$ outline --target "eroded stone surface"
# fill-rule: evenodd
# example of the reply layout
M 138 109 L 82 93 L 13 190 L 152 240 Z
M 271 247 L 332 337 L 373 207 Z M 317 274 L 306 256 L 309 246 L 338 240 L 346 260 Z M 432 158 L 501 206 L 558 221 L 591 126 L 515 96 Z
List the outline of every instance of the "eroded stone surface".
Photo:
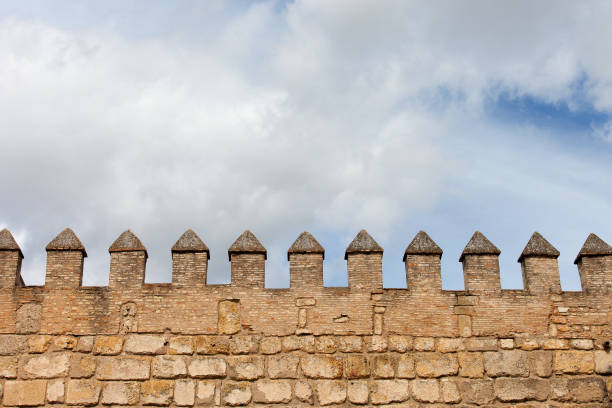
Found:
M 378 405 L 383 404 L 387 404 L 406 401 L 409 397 L 409 380 L 376 380 L 372 382 L 370 397 L 371 403 Z
M 317 397 L 319 404 L 323 406 L 335 404 L 339 404 L 343 403 L 346 399 L 347 392 L 346 389 L 346 384 L 344 381 L 334 380 L 319 380 L 315 382 L 315 389 Z
M 327 379 L 339 378 L 342 376 L 343 368 L 343 364 L 342 359 L 338 357 L 317 355 L 310 355 L 308 356 L 303 356 L 300 361 L 301 368 L 304 375 L 308 378 L 329 378 Z
M 292 400 L 292 390 L 291 383 L 285 380 L 260 380 L 255 383 L 252 392 L 253 401 L 261 403 L 286 403 Z
M 3 401 L 5 406 L 34 406 L 43 405 L 45 401 L 47 381 L 43 380 L 33 380 L 29 381 L 13 380 L 5 381 L 4 388 L 4 397 Z

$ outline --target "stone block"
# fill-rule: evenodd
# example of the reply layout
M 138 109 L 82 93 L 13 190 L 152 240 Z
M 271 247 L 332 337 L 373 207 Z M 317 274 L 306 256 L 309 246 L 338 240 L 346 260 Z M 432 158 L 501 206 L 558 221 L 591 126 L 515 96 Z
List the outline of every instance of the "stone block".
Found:
M 35 335 L 28 338 L 28 349 L 30 353 L 43 353 L 47 351 L 52 341 L 53 337 L 48 335 Z
M 404 354 L 400 355 L 397 361 L 397 369 L 396 374 L 397 378 L 413 378 L 416 376 L 415 369 L 414 358 L 412 354 Z
M 66 403 L 69 405 L 96 405 L 99 401 L 101 386 L 97 381 L 88 379 L 85 380 L 81 379 L 79 380 L 68 380 L 66 387 Z
M 441 398 L 442 402 L 449 403 L 456 403 L 461 402 L 461 398 L 458 387 L 454 379 L 440 379 L 440 388 Z
M 136 382 L 119 382 L 113 381 L 111 382 L 105 382 L 102 391 L 101 404 L 133 405 L 139 403 L 140 383 Z
M 72 350 L 76 348 L 77 344 L 77 339 L 73 336 L 68 336 L 64 335 L 62 336 L 58 336 L 54 338 L 53 343 L 53 351 L 62 350 Z
M 96 368 L 96 358 L 88 355 L 75 354 L 71 356 L 70 365 L 69 375 L 73 378 L 89 378 L 94 375 Z
M 161 354 L 165 353 L 165 340 L 163 336 L 153 335 L 149 335 L 131 334 L 126 337 L 124 348 L 125 352 L 132 354 Z
M 484 337 L 482 338 L 470 338 L 464 339 L 464 343 L 466 351 L 493 351 L 497 350 L 497 338 L 488 338 Z
M 19 380 L 7 380 L 4 385 L 4 393 L 3 406 L 37 406 L 45 404 L 46 390 L 47 380 L 41 380 L 23 381 Z
M 594 346 L 593 344 L 593 340 L 589 339 L 571 339 L 569 343 L 571 347 L 576 349 L 583 350 L 592 350 Z
M 490 404 L 495 398 L 493 383 L 493 380 L 487 379 L 462 379 L 456 381 L 463 403 L 474 404 Z
M 21 333 L 25 334 L 30 333 L 36 333 L 40 330 L 40 326 L 42 307 L 40 303 L 26 303 L 21 306 L 17 309 L 16 318 L 16 322 L 15 329 L 16 333 Z
M 291 401 L 292 397 L 292 389 L 290 381 L 278 380 L 260 380 L 254 383 L 252 394 L 252 398 L 253 402 L 270 404 L 281 403 L 287 403 Z
M 93 352 L 94 354 L 109 355 L 116 355 L 120 354 L 123 346 L 124 338 L 121 336 L 97 336 L 94 341 Z
M 94 340 L 94 336 L 82 336 L 78 338 L 77 345 L 75 350 L 79 352 L 85 353 L 89 353 L 93 350 Z
M 141 388 L 141 402 L 145 405 L 169 405 L 172 399 L 174 390 L 174 381 L 170 380 L 150 380 L 142 383 Z
M 430 337 L 418 337 L 414 338 L 413 346 L 416 351 L 433 351 L 435 348 L 435 339 Z
M 315 339 L 315 352 L 319 353 L 328 354 L 335 353 L 337 349 L 337 346 L 333 336 L 320 336 Z
M 313 393 L 311 386 L 307 382 L 303 381 L 298 381 L 295 383 L 294 390 L 295 396 L 299 401 L 311 404 L 314 402 Z
M 439 401 L 440 397 L 440 389 L 439 385 L 438 380 L 434 379 L 418 379 L 411 382 L 411 387 L 412 395 L 415 400 L 419 402 L 427 402 L 431 403 Z
M 176 380 L 174 388 L 174 401 L 177 406 L 193 406 L 195 402 L 195 382 L 192 380 Z
M 373 336 L 366 337 L 366 344 L 368 352 L 386 352 L 388 348 L 388 342 L 387 337 L 378 335 Z
M 178 336 L 170 338 L 169 343 L 167 348 L 169 354 L 174 355 L 192 355 L 194 350 L 193 345 L 193 338 L 189 336 Z
M 339 378 L 342 376 L 343 368 L 343 363 L 342 358 L 331 356 L 308 355 L 300 357 L 300 363 L 303 374 L 308 378 L 323 378 L 330 379 Z
M 267 364 L 269 377 L 273 379 L 286 378 L 297 378 L 297 370 L 299 362 L 299 355 L 285 354 L 287 355 L 272 356 L 268 357 Z
M 595 372 L 599 374 L 609 375 L 612 374 L 612 353 L 610 350 L 606 351 L 602 350 L 598 350 L 594 352 Z
M 556 339 L 552 338 L 554 339 L 547 339 L 542 342 L 541 347 L 542 349 L 547 350 L 564 350 L 569 349 L 569 343 L 567 340 L 563 339 Z
M 459 375 L 463 377 L 474 378 L 482 378 L 484 375 L 484 371 L 483 358 L 481 353 L 477 352 L 459 352 L 458 355 L 458 360 L 460 367 Z
M 103 357 L 99 359 L 96 376 L 99 380 L 144 380 L 149 379 L 150 369 L 150 363 L 148 358 L 144 357 L 118 357 Z
M 227 382 L 223 384 L 222 389 L 223 402 L 230 406 L 238 406 L 247 405 L 251 401 L 252 395 L 250 383 L 240 382 Z
M 20 376 L 24 379 L 47 378 L 52 378 L 63 377 L 67 375 L 69 370 L 70 364 L 69 355 L 66 353 L 53 353 L 49 354 L 46 354 L 22 357 L 20 363 Z
M 389 335 L 388 340 L 388 347 L 389 351 L 404 353 L 413 349 L 413 336 L 397 335 Z
M 63 403 L 64 401 L 65 388 L 64 379 L 57 379 L 48 381 L 46 392 L 47 402 L 52 403 Z
M 445 353 L 461 351 L 465 349 L 462 338 L 440 338 L 438 340 L 437 351 L 440 352 Z
M 410 395 L 409 386 L 409 380 L 374 380 L 371 385 L 370 402 L 375 405 L 397 403 L 407 401 Z
M 549 393 L 549 385 L 548 381 L 544 379 L 528 378 L 509 378 L 497 378 L 495 381 L 495 392 L 498 399 L 504 402 L 513 402 L 529 400 L 545 401 L 548 397 Z
M 348 382 L 347 387 L 347 395 L 348 401 L 354 404 L 367 404 L 369 397 L 369 391 L 368 384 L 367 380 L 354 380 Z
M 17 374 L 18 356 L 0 356 L 0 378 L 16 378 Z
M 275 354 L 281 352 L 281 343 L 280 338 L 276 337 L 266 337 L 261 340 L 260 346 L 261 354 Z
M 198 381 L 196 395 L 198 402 L 204 404 L 209 404 L 213 402 L 215 397 L 216 384 L 212 381 Z
M 579 402 L 590 402 L 603 401 L 606 393 L 604 380 L 600 377 L 587 377 L 585 378 L 569 378 L 567 382 L 567 387 L 572 401 Z
M 458 371 L 458 363 L 457 358 L 454 354 L 430 352 L 428 353 L 415 353 L 415 367 L 417 375 L 420 377 L 430 378 L 443 376 L 456 375 Z
M 535 350 L 540 348 L 540 346 L 539 342 L 535 339 L 519 337 L 515 339 L 517 346 L 521 349 L 525 351 L 530 351 Z
M 240 311 L 240 301 L 230 300 L 219 301 L 218 310 L 218 332 L 221 334 L 229 334 L 229 335 L 237 333 L 241 330 Z
M 550 377 L 552 374 L 552 352 L 548 351 L 534 351 L 529 353 L 530 369 L 531 373 L 536 375 L 540 377 Z
M 518 350 L 504 350 L 497 352 L 484 352 L 484 364 L 486 372 L 490 377 L 509 376 L 521 376 L 525 377 L 529 376 L 529 365 L 527 355 L 524 351 Z
M 22 354 L 26 350 L 27 346 L 27 336 L 13 335 L 0 335 L 0 355 L 15 355 Z
M 344 374 L 346 378 L 350 379 L 365 378 L 370 375 L 370 369 L 367 356 L 361 355 L 347 355 L 344 360 Z
M 506 350 L 513 349 L 514 347 L 514 339 L 510 338 L 505 338 L 507 339 L 501 339 L 499 340 L 500 346 L 500 348 Z
M 187 368 L 184 357 L 169 355 L 162 356 L 156 356 L 152 361 L 152 376 L 156 378 L 176 378 L 187 374 Z
M 244 354 L 257 353 L 259 348 L 259 336 L 247 335 L 241 336 L 235 336 L 230 339 L 230 352 L 233 354 Z
M 374 378 L 393 378 L 395 374 L 395 368 L 397 364 L 397 358 L 393 355 L 386 354 L 384 355 L 376 355 L 371 358 L 371 373 Z
M 229 354 L 230 348 L 230 344 L 229 337 L 225 336 L 199 336 L 196 340 L 196 352 L 199 354 L 211 355 L 218 354 Z
M 257 356 L 235 356 L 237 357 L 232 357 L 227 360 L 229 368 L 229 377 L 235 380 L 253 380 L 264 377 L 264 358 Z
M 593 372 L 595 367 L 594 355 L 592 351 L 587 351 L 569 350 L 567 351 L 559 351 L 555 352 L 554 365 L 554 370 L 556 373 L 579 374 L 588 374 Z
M 315 382 L 315 390 L 319 404 L 319 405 L 324 406 L 343 403 L 346 399 L 347 395 L 346 384 L 344 381 L 334 380 L 319 380 Z
M 359 353 L 363 351 L 363 342 L 360 336 L 339 336 L 336 340 L 338 347 L 338 351 L 346 353 Z
M 223 358 L 211 357 L 207 357 L 203 358 L 195 358 L 189 363 L 188 372 L 191 377 L 200 378 L 221 378 L 225 377 L 227 369 L 227 364 Z

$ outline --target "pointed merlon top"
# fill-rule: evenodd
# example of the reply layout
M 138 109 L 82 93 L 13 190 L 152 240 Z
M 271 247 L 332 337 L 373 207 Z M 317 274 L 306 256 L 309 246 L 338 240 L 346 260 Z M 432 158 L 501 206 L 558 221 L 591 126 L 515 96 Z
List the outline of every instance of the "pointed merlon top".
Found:
M 289 255 L 294 253 L 303 254 L 322 254 L 324 260 L 324 255 L 325 251 L 319 242 L 308 232 L 304 231 L 295 241 L 289 249 L 287 254 L 289 260 Z
M 612 247 L 596 235 L 591 233 L 587 238 L 575 260 L 574 263 L 577 264 L 583 256 L 591 256 L 612 255 Z
M 253 233 L 249 230 L 245 230 L 235 241 L 228 250 L 228 257 L 231 262 L 231 255 L 234 254 L 246 253 L 263 254 L 265 259 L 267 259 L 267 251 L 263 245 L 259 241 Z
M 88 257 L 84 246 L 76 235 L 73 230 L 69 228 L 65 228 L 64 230 L 59 233 L 56 237 L 52 239 L 46 247 L 46 251 L 81 251 L 84 257 Z
M 209 249 L 200 238 L 192 229 L 187 229 L 177 241 L 174 245 L 171 250 L 172 253 L 179 252 L 177 253 L 194 252 L 207 252 L 207 259 L 210 259 L 210 253 Z
M 407 255 L 438 255 L 441 257 L 443 253 L 442 249 L 433 241 L 427 233 L 421 230 L 416 235 L 406 249 L 403 258 L 403 260 L 405 263 Z
M 347 248 L 345 252 L 345 261 L 348 257 L 348 254 L 359 253 L 383 253 L 383 249 L 369 234 L 365 229 L 362 229 L 356 236 Z
M 109 248 L 109 253 L 116 252 L 127 252 L 144 251 L 146 256 L 148 257 L 147 251 L 145 247 L 136 235 L 135 235 L 128 229 L 121 234 L 113 243 Z
M 11 233 L 8 229 L 5 228 L 0 231 L 0 251 L 18 251 L 23 259 L 23 254 L 19 246 Z
M 473 235 L 468 243 L 464 249 L 459 259 L 459 262 L 463 262 L 465 255 L 498 255 L 502 252 L 484 236 L 480 231 L 476 231 Z
M 537 232 L 534 232 L 524 249 L 519 258 L 517 262 L 521 262 L 523 258 L 533 256 L 544 257 L 557 258 L 561 253 L 547 241 L 542 235 Z

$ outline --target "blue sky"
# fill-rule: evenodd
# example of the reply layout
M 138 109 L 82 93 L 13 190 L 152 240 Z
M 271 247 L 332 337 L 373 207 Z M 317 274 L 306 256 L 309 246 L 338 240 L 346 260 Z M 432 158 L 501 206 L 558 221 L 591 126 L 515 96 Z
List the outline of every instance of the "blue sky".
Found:
M 251 2 L 199 1 L 173 3 L 150 1 L 82 2 L 8 1 L 0 3 L 0 84 L 1 134 L 0 169 L 6 178 L 1 188 L 0 226 L 11 229 L 24 250 L 23 278 L 30 284 L 44 283 L 44 246 L 65 226 L 73 227 L 87 248 L 84 283 L 103 286 L 108 276 L 108 246 L 124 229 L 131 228 L 149 248 L 147 282 L 170 280 L 170 247 L 186 228 L 193 228 L 211 248 L 210 282 L 229 280 L 226 249 L 245 228 L 251 229 L 268 249 L 267 284 L 273 287 L 288 286 L 287 249 L 302 230 L 309 230 L 326 247 L 325 280 L 327 285 L 346 285 L 344 249 L 359 230 L 365 227 L 384 248 L 384 284 L 389 287 L 405 286 L 402 251 L 421 228 L 443 248 L 443 280 L 445 289 L 463 288 L 459 254 L 475 230 L 480 230 L 501 249 L 502 286 L 510 289 L 522 287 L 518 257 L 533 231 L 539 231 L 562 252 L 559 261 L 563 289 L 581 289 L 573 259 L 590 231 L 612 242 L 612 52 L 609 2 L 468 2 L 338 1 Z

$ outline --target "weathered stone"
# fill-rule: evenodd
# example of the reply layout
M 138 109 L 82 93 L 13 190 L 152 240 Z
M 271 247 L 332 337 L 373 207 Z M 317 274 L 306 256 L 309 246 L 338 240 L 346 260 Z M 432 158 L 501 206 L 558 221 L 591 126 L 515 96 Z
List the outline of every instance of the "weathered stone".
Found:
M 525 338 L 520 337 L 514 340 L 516 341 L 518 347 L 525 351 L 530 351 L 535 350 L 540 348 L 540 346 L 539 342 L 535 339 Z
M 176 378 L 183 375 L 187 374 L 187 367 L 184 358 L 179 356 L 156 356 L 152 361 L 152 376 L 158 378 Z
M 46 378 L 52 378 L 63 377 L 67 375 L 70 366 L 69 359 L 69 355 L 66 353 L 53 353 L 51 354 L 47 354 L 23 357 L 21 360 L 20 369 L 20 375 L 23 379 Z
M 193 354 L 193 341 L 192 337 L 186 336 L 176 336 L 178 337 L 173 337 L 169 340 L 168 349 L 168 353 L 174 355 L 189 355 Z
M 463 377 L 476 378 L 482 378 L 484 375 L 484 368 L 482 354 L 478 352 L 459 352 L 458 355 L 458 360 L 460 367 L 459 375 Z
M 505 350 L 497 352 L 484 352 L 484 364 L 486 372 L 490 377 L 507 376 L 523 376 L 525 377 L 529 375 L 529 367 L 527 355 L 524 351 L 516 350 Z
M 567 340 L 563 339 L 547 339 L 543 341 L 541 345 L 542 349 L 547 350 L 562 350 L 569 349 L 569 344 Z
M 260 350 L 262 354 L 275 354 L 281 352 L 281 340 L 277 337 L 266 337 L 261 340 L 260 346 Z
M 367 350 L 370 352 L 383 352 L 387 351 L 388 346 L 388 342 L 385 336 L 374 335 L 376 336 L 366 337 Z
M 466 380 L 457 380 L 456 383 L 459 389 L 463 403 L 482 404 L 487 404 L 492 402 L 495 398 L 493 384 L 493 380 L 487 379 L 470 380 L 464 379 Z
M 498 399 L 504 402 L 512 402 L 530 400 L 535 400 L 542 401 L 546 400 L 549 394 L 549 385 L 547 380 L 532 378 L 497 378 L 495 381 L 495 392 Z
M 250 385 L 251 384 L 242 382 L 236 383 L 228 382 L 230 383 L 224 383 L 222 389 L 223 400 L 227 405 L 232 406 L 236 406 L 247 405 L 251 401 L 252 395 Z
M 26 336 L 14 335 L 0 335 L 0 355 L 14 355 L 23 353 L 26 349 L 27 344 L 26 341 Z
M 253 402 L 266 403 L 287 403 L 291 401 L 292 397 L 292 388 L 290 382 L 281 380 L 260 380 L 255 383 L 253 387 Z
M 515 348 L 514 347 L 514 339 L 510 338 L 506 338 L 508 339 L 500 339 L 499 344 L 500 342 L 500 348 L 506 350 Z
M 409 380 L 376 380 L 372 382 L 372 387 L 370 397 L 371 403 L 376 405 L 387 404 L 406 401 L 409 397 Z
M 238 301 L 230 300 L 219 301 L 218 310 L 218 332 L 222 334 L 234 334 L 240 331 L 241 327 L 240 316 L 240 304 Z
M 440 392 L 438 380 L 432 379 L 419 379 L 411 381 L 411 385 L 412 395 L 415 400 L 421 402 L 437 402 L 440 398 Z
M 294 390 L 296 398 L 301 402 L 305 402 L 311 404 L 313 403 L 313 393 L 312 389 L 308 383 L 304 381 L 299 381 L 295 383 Z
M 397 335 L 390 335 L 388 338 L 388 345 L 389 351 L 391 351 L 403 353 L 407 351 L 412 350 L 413 346 L 413 339 L 411 336 Z
M 97 336 L 94 343 L 93 350 L 93 354 L 112 355 L 117 355 L 121 352 L 124 340 L 122 336 Z
M 323 406 L 343 403 L 346 399 L 347 393 L 345 381 L 331 380 L 320 380 L 315 382 L 315 390 L 319 404 L 319 405 Z
M 73 350 L 77 345 L 77 340 L 75 337 L 71 336 L 59 336 L 54 338 L 53 343 L 53 350 Z
M 360 336 L 341 336 L 337 338 L 338 350 L 345 353 L 357 353 L 362 352 L 363 348 L 363 342 Z
M 554 370 L 556 373 L 583 374 L 588 374 L 593 372 L 595 367 L 594 356 L 592 351 L 585 351 L 569 350 L 567 351 L 559 351 L 555 352 L 554 365 Z
M 465 349 L 469 351 L 493 351 L 497 350 L 497 338 L 469 338 L 464 340 Z
M 196 358 L 191 361 L 188 367 L 188 372 L 191 377 L 200 378 L 221 378 L 226 376 L 227 366 L 225 360 L 221 358 L 211 357 L 207 357 L 205 358 Z
M 43 380 L 21 381 L 22 380 L 14 381 L 10 380 L 5 382 L 4 387 L 4 406 L 35 406 L 44 405 L 45 401 L 47 381 Z
M 414 340 L 413 346 L 416 351 L 433 351 L 435 348 L 435 339 L 430 337 L 415 337 Z
M 264 358 L 257 356 L 239 356 L 235 357 L 228 358 L 229 374 L 230 378 L 237 380 L 253 380 L 264 376 Z
M 66 388 L 66 403 L 69 405 L 95 405 L 98 403 L 100 394 L 101 386 L 96 380 L 68 380 Z
M 48 381 L 46 392 L 47 402 L 52 403 L 63 403 L 64 399 L 65 387 L 63 379 L 57 379 Z
M 99 361 L 96 375 L 98 379 L 105 380 L 144 380 L 149 378 L 150 368 L 149 360 L 145 357 L 137 357 L 102 357 Z
M 40 303 L 26 303 L 19 307 L 17 311 L 16 318 L 16 322 L 15 329 L 16 333 L 24 334 L 31 333 L 37 333 L 40 329 L 40 325 L 42 308 Z
M 28 348 L 30 353 L 43 353 L 47 351 L 53 338 L 48 335 L 36 335 L 28 338 Z
M 439 338 L 438 341 L 437 351 L 444 353 L 460 351 L 465 349 L 463 343 L 463 338 Z
M 412 354 L 403 354 L 398 358 L 396 376 L 399 378 L 414 378 L 416 375 L 414 365 L 414 359 Z
M 356 380 L 352 381 L 349 381 L 347 385 L 347 396 L 350 403 L 357 404 L 367 404 L 369 396 L 369 390 L 367 380 Z
M 550 398 L 557 401 L 568 401 L 570 398 L 568 384 L 568 378 L 556 377 L 558 378 L 550 378 Z
M 209 404 L 213 402 L 215 395 L 216 384 L 212 381 L 198 381 L 197 389 L 197 393 L 196 395 L 197 399 L 200 403 Z
M 552 352 L 546 351 L 534 351 L 529 354 L 529 358 L 531 365 L 531 372 L 535 374 L 540 377 L 550 377 L 552 374 Z
M 16 378 L 17 374 L 18 356 L 2 356 L 0 359 L 0 378 Z
M 594 352 L 595 372 L 599 374 L 612 374 L 612 351 L 608 351 L 598 350 Z
M 457 358 L 454 354 L 446 353 L 445 354 L 432 352 L 430 353 L 415 353 L 415 364 L 416 372 L 418 376 L 427 378 L 454 375 L 458 373 L 458 363 Z
M 567 382 L 567 386 L 572 400 L 578 402 L 589 402 L 602 401 L 604 398 L 606 393 L 604 380 L 599 377 L 589 377 L 585 378 L 570 378 Z
M 322 353 L 326 354 L 335 353 L 337 349 L 337 346 L 333 336 L 322 336 L 316 338 L 315 347 L 315 351 L 318 353 Z
M 230 339 L 230 350 L 232 354 L 242 354 L 257 353 L 259 346 L 259 336 L 244 335 L 246 336 L 235 336 Z
M 177 406 L 193 406 L 195 402 L 195 382 L 192 380 L 176 380 L 174 388 L 174 401 Z
M 461 401 L 461 397 L 457 386 L 455 381 L 451 379 L 440 379 L 440 389 L 442 401 L 446 403 L 457 403 Z
M 140 384 L 137 382 L 114 382 L 105 382 L 102 391 L 101 403 L 104 404 L 132 405 L 139 402 Z
M 172 400 L 174 388 L 174 382 L 170 380 L 150 380 L 142 383 L 141 388 L 141 402 L 146 405 L 169 405 L 170 401 Z
M 268 365 L 267 363 L 269 377 L 274 379 L 285 378 L 297 378 L 297 370 L 299 362 L 299 355 L 288 355 L 272 356 L 268 357 Z
M 137 335 L 133 334 L 126 337 L 124 348 L 125 352 L 132 354 L 163 354 L 165 351 L 165 341 L 164 337 L 155 335 Z
M 362 355 L 350 355 L 345 357 L 344 364 L 344 373 L 345 377 L 351 379 L 364 378 L 369 376 L 370 370 L 367 357 Z
M 82 336 L 78 338 L 78 340 L 77 345 L 75 350 L 79 352 L 88 353 L 92 351 L 93 350 L 94 340 L 94 336 Z
M 301 357 L 300 363 L 303 374 L 308 378 L 329 378 L 327 379 L 339 378 L 342 376 L 343 368 L 343 363 L 342 358 L 330 356 L 309 355 Z
M 570 341 L 570 346 L 573 348 L 583 350 L 592 350 L 593 348 L 593 340 L 589 339 L 573 339 L 571 340 Z
M 230 344 L 229 337 L 223 336 L 199 336 L 196 340 L 196 352 L 199 354 L 213 355 L 214 354 L 229 354 Z
M 79 354 L 71 356 L 69 376 L 73 378 L 87 378 L 91 377 L 95 373 L 96 367 L 96 358 L 88 355 L 77 355 Z
M 395 373 L 395 367 L 397 364 L 397 359 L 395 356 L 386 354 L 384 355 L 376 355 L 372 357 L 371 362 L 371 371 L 374 378 L 393 378 Z

